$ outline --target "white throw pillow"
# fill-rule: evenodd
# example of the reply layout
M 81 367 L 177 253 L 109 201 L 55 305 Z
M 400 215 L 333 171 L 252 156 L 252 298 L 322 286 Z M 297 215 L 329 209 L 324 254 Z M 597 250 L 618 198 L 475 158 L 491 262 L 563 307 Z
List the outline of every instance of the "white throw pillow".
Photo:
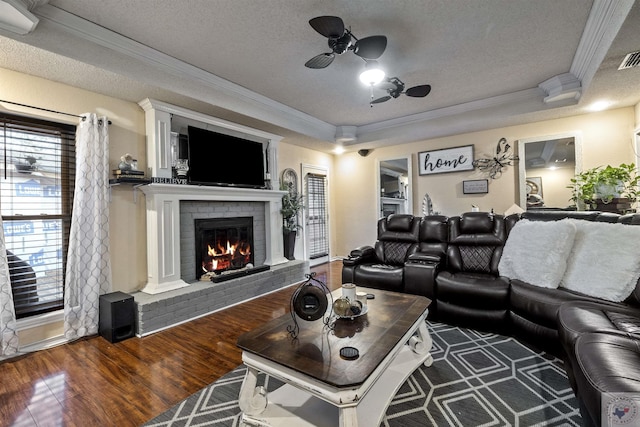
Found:
M 554 288 L 558 287 L 567 267 L 567 259 L 570 254 L 576 232 L 576 228 L 573 222 L 565 220 L 548 222 L 539 221 L 519 220 L 511 231 L 505 244 L 499 264 L 499 275 L 520 280 L 539 287 Z
M 561 283 L 562 287 L 584 294 L 615 302 L 623 301 L 631 294 L 640 276 L 640 257 L 638 250 L 640 243 L 640 226 L 630 225 L 573 220 L 576 227 L 576 235 L 573 249 L 568 261 L 567 269 Z

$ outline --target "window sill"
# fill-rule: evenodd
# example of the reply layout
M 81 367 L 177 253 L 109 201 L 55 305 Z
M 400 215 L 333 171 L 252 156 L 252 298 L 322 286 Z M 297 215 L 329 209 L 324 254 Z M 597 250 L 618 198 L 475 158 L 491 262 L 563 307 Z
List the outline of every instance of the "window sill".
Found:
M 64 320 L 64 310 L 58 310 L 56 311 L 17 320 L 16 322 L 17 330 L 21 331 L 38 327 L 43 326 L 54 323 L 61 322 Z

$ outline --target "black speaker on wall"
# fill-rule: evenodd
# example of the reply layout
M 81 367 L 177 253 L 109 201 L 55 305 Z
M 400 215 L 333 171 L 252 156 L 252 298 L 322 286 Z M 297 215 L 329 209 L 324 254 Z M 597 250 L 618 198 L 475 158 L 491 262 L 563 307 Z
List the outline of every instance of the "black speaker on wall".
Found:
M 115 343 L 134 336 L 135 330 L 135 308 L 133 296 L 122 292 L 115 292 L 101 295 L 99 299 L 99 331 L 100 335 L 109 341 Z

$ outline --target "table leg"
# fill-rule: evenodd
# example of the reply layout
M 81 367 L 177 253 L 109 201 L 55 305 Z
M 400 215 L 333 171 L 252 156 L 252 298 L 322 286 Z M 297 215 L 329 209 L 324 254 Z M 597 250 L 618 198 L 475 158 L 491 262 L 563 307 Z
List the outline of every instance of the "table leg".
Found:
M 339 408 L 339 427 L 357 427 L 358 425 L 357 414 L 355 405 L 350 407 Z
M 258 370 L 247 366 L 247 372 L 242 384 L 239 396 L 239 408 L 245 413 L 249 415 L 258 415 L 264 411 L 268 403 L 266 390 L 263 386 L 256 387 L 257 382 Z
M 432 346 L 432 340 L 429 334 L 426 326 L 426 322 L 421 322 L 420 326 L 418 327 L 417 334 L 409 340 L 409 344 L 412 350 L 413 351 L 418 354 L 423 354 L 427 353 L 431 350 Z M 433 363 L 433 359 L 430 354 L 424 362 L 424 366 L 429 366 Z

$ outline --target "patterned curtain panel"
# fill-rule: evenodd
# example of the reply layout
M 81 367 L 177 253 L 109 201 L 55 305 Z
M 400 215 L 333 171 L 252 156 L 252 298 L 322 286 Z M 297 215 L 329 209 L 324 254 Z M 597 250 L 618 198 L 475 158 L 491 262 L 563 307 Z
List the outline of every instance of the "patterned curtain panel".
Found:
M 0 216 L 0 359 L 4 356 L 10 356 L 18 353 L 18 338 L 16 326 L 16 320 L 12 292 L 9 272 L 9 268 L 6 251 L 4 233 L 2 225 L 2 219 Z
M 76 174 L 75 189 L 65 283 L 64 307 L 64 330 L 66 339 L 74 339 L 98 333 L 99 309 L 99 296 L 111 291 L 111 275 L 109 245 L 109 227 L 108 218 L 109 206 L 108 121 L 106 117 L 99 118 L 94 114 L 84 114 L 85 118 L 79 124 L 76 134 Z

